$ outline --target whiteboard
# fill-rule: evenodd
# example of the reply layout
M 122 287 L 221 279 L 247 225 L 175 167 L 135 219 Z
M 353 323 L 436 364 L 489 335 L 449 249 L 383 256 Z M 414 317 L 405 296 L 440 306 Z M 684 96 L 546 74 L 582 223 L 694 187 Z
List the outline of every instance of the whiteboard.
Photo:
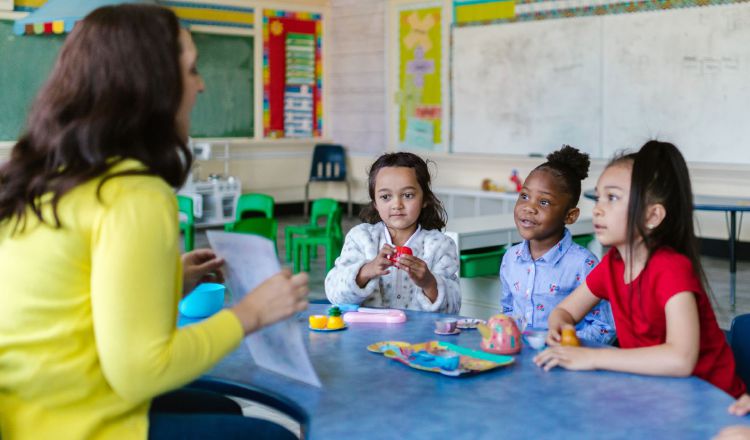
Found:
M 608 157 L 622 148 L 636 149 L 650 138 L 673 142 L 680 148 L 688 161 L 750 163 L 750 4 L 731 5 L 481 26 L 454 29 L 452 60 L 453 84 L 452 150 L 456 152 L 479 153 L 549 153 L 564 143 L 576 146 L 596 157 Z

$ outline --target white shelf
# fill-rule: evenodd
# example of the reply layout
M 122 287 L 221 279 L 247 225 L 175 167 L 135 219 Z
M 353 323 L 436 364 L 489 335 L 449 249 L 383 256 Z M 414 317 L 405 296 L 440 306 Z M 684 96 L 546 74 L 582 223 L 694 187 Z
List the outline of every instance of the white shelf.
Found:
M 436 196 L 443 202 L 449 219 L 485 216 L 512 213 L 518 194 L 514 192 L 505 192 L 483 191 L 469 188 L 447 187 L 440 187 L 432 189 Z

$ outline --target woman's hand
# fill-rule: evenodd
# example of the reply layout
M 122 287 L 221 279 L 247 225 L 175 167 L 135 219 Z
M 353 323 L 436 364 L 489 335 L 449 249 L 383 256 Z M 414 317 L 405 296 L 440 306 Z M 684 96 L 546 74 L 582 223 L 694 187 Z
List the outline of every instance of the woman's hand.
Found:
M 216 255 L 211 249 L 198 249 L 186 253 L 182 255 L 183 274 L 183 296 L 190 292 L 199 284 L 203 282 L 210 282 L 223 283 L 224 279 L 223 274 L 220 268 L 224 264 L 224 260 Z
M 388 257 L 395 252 L 395 248 L 385 243 L 384 245 L 376 257 L 372 260 L 361 267 L 357 275 L 356 280 L 357 285 L 361 288 L 365 286 L 371 279 L 388 274 L 388 270 L 394 264 Z
M 533 360 L 538 367 L 542 368 L 546 371 L 558 366 L 571 370 L 591 370 L 596 369 L 595 361 L 601 350 L 589 348 L 556 346 L 547 349 L 535 356 Z
M 400 256 L 396 264 L 397 267 L 406 271 L 412 281 L 423 290 L 426 296 L 433 302 L 437 299 L 438 294 L 437 287 L 437 283 L 436 279 L 429 269 L 426 263 L 417 257 L 405 254 Z
M 292 276 L 290 272 L 286 269 L 269 278 L 252 291 L 246 294 L 242 300 L 231 309 L 237 316 L 242 324 L 245 334 L 251 333 L 262 328 L 287 318 L 298 312 L 305 310 L 308 305 L 307 295 L 309 291 L 308 284 L 308 274 L 302 273 Z

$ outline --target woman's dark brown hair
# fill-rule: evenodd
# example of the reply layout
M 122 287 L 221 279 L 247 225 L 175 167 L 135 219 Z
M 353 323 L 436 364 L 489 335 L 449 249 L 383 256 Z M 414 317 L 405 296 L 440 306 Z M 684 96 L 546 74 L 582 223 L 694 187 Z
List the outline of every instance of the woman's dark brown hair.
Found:
M 380 169 L 386 167 L 404 167 L 414 169 L 417 180 L 422 190 L 424 206 L 421 210 L 418 221 L 422 228 L 428 230 L 436 229 L 440 230 L 446 226 L 446 213 L 442 203 L 431 190 L 430 185 L 431 178 L 426 162 L 414 153 L 402 152 L 387 153 L 379 157 L 368 170 L 368 190 L 371 201 L 359 214 L 361 220 L 367 223 L 374 224 L 382 221 L 375 207 L 375 192 L 376 178 Z
M 40 91 L 31 109 L 25 131 L 12 150 L 10 158 L 0 169 L 0 222 L 13 218 L 17 219 L 15 231 L 25 226 L 27 209 L 31 207 L 36 217 L 43 221 L 41 196 L 50 193 L 55 227 L 61 227 L 56 207 L 62 196 L 80 184 L 100 175 L 119 161 L 130 158 L 138 160 L 145 165 L 146 171 L 113 174 L 103 180 L 99 187 L 108 179 L 119 175 L 145 174 L 159 176 L 176 188 L 184 182 L 193 158 L 177 129 L 176 118 L 183 92 L 180 64 L 179 23 L 174 13 L 165 8 L 149 5 L 124 4 L 99 8 L 78 23 L 66 39 L 48 80 Z

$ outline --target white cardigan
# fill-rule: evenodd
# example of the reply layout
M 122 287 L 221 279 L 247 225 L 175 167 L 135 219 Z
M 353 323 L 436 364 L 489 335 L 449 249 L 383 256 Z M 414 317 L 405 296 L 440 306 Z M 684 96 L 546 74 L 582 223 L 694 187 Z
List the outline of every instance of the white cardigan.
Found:
M 363 223 L 351 229 L 346 237 L 341 254 L 337 259 L 334 268 L 326 275 L 325 288 L 327 297 L 333 304 L 359 304 L 363 306 L 406 309 L 448 313 L 458 313 L 461 306 L 461 296 L 458 276 L 459 264 L 456 245 L 451 239 L 438 230 L 422 230 L 410 239 L 408 246 L 412 249 L 413 255 L 423 260 L 436 279 L 438 288 L 438 297 L 434 303 L 427 298 L 421 289 L 413 283 L 406 272 L 392 267 L 388 275 L 373 278 L 361 289 L 356 282 L 356 277 L 362 266 L 374 259 L 387 241 L 385 225 L 381 222 L 376 224 Z M 400 283 L 400 289 L 396 289 L 396 282 Z

